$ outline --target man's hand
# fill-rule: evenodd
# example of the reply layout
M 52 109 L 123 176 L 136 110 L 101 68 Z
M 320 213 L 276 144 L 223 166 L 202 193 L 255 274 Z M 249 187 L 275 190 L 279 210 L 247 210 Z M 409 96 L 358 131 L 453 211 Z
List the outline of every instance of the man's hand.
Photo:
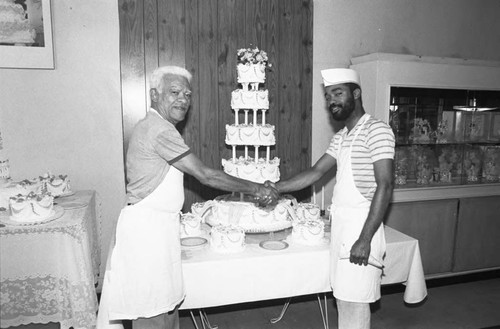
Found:
M 272 206 L 276 205 L 279 197 L 279 193 L 278 192 L 274 187 L 269 184 L 261 184 L 263 185 L 259 185 L 259 188 L 256 194 L 256 196 L 259 202 L 259 206 L 264 207 Z
M 359 239 L 353 244 L 353 245 L 350 252 L 350 259 L 349 257 L 350 262 L 355 264 L 362 265 L 367 265 L 371 249 L 370 242 L 371 241 L 366 241 Z

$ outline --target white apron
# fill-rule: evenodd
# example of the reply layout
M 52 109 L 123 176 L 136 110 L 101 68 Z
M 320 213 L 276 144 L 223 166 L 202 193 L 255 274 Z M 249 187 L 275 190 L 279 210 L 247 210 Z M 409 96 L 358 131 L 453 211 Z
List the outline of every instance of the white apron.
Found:
M 371 265 L 366 266 L 354 264 L 349 261 L 350 251 L 354 243 L 358 239 L 368 215 L 371 203 L 359 191 L 355 185 L 351 164 L 352 146 L 370 115 L 366 115 L 355 135 L 351 147 L 343 146 L 343 138 L 340 142 L 339 153 L 337 164 L 338 168 L 336 178 L 336 182 L 332 199 L 331 248 L 331 270 L 330 279 L 334 296 L 338 299 L 349 302 L 369 303 L 380 299 L 380 286 L 382 270 Z M 382 261 L 385 250 L 385 238 L 382 224 L 373 237 L 371 244 L 370 262 L 382 265 Z
M 179 234 L 180 226 L 179 215 L 184 201 L 183 178 L 183 173 L 171 166 L 162 183 L 149 195 L 135 205 L 128 206 L 123 209 L 117 222 L 116 235 L 116 242 L 108 260 L 98 317 L 98 328 L 122 328 L 121 323 L 110 320 L 135 319 L 142 317 L 152 317 L 172 310 L 185 298 L 182 271 L 180 241 Z

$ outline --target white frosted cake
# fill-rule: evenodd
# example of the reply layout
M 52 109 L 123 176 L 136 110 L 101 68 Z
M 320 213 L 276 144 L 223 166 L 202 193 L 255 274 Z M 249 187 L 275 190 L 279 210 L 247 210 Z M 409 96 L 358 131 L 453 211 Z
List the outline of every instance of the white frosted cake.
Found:
M 180 233 L 181 237 L 185 237 L 198 236 L 202 235 L 203 231 L 202 230 L 202 219 L 200 216 L 190 213 L 181 214 L 180 227 L 181 232 Z
M 285 229 L 292 226 L 292 216 L 294 216 L 293 204 L 297 202 L 293 197 L 285 195 L 273 209 L 263 209 L 251 202 L 250 197 L 245 196 L 243 201 L 239 197 L 230 195 L 223 195 L 209 201 L 200 203 L 194 203 L 191 208 L 191 212 L 200 216 L 208 224 L 212 226 L 221 225 L 229 225 L 241 227 L 246 233 L 254 233 L 276 231 Z
M 324 243 L 324 234 L 325 236 L 324 227 L 324 222 L 317 220 L 305 220 L 301 221 L 297 221 L 293 223 L 293 227 L 291 237 L 288 239 L 293 243 L 308 245 L 318 245 Z
M 319 221 L 320 219 L 320 207 L 317 205 L 313 203 L 299 203 L 295 208 L 296 213 L 298 220 L 305 221 L 311 221 L 309 220 Z
M 49 172 L 39 177 L 39 179 L 42 185 L 42 189 L 45 190 L 53 196 L 55 197 L 62 196 L 72 193 L 69 180 L 67 175 L 53 175 Z
M 210 246 L 212 250 L 217 252 L 224 253 L 233 253 L 240 252 L 244 249 L 245 245 L 245 232 L 241 227 L 229 225 L 217 225 L 213 226 L 210 232 Z
M 25 10 L 20 4 L 16 4 L 14 0 L 0 0 L 0 43 L 20 45 L 25 44 L 31 44 L 35 42 L 36 32 L 31 26 L 26 14 Z
M 238 49 L 237 81 L 241 84 L 241 88 L 233 91 L 231 95 L 231 107 L 234 112 L 235 123 L 226 125 L 226 134 L 225 143 L 232 147 L 232 158 L 222 160 L 222 165 L 226 173 L 233 176 L 261 183 L 267 180 L 275 182 L 280 180 L 279 159 L 270 157 L 270 147 L 276 144 L 275 133 L 275 126 L 270 124 L 266 123 L 266 113 L 269 108 L 268 90 L 259 89 L 260 84 L 264 83 L 266 77 L 265 72 L 268 60 L 266 52 L 258 49 Z M 265 153 L 266 157 L 260 157 L 259 148 Z M 244 120 L 239 120 L 241 115 Z M 249 154 L 253 152 L 253 157 Z
M 35 194 L 33 192 L 27 195 L 17 195 L 10 198 L 10 212 L 11 210 L 10 220 L 22 223 L 29 223 L 42 221 L 48 218 L 54 214 L 53 207 L 53 202 L 54 198 L 49 194 Z
M 40 194 L 47 193 L 54 197 L 63 196 L 72 193 L 67 175 L 54 175 L 47 173 L 42 176 L 30 179 L 26 179 L 16 182 L 9 182 L 1 186 L 0 187 L 0 208 L 9 209 L 9 200 L 10 198 L 19 194 L 23 195 L 27 195 L 31 193 Z

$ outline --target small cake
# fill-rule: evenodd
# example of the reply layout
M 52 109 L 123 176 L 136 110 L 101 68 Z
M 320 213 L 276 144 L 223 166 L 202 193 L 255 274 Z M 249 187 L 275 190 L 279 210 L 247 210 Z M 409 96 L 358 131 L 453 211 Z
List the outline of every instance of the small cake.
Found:
M 53 197 L 49 194 L 36 194 L 32 192 L 27 195 L 19 194 L 10 198 L 10 209 L 11 211 L 10 220 L 22 223 L 29 223 L 42 221 L 48 218 L 54 214 L 53 207 Z
M 298 221 L 293 223 L 293 227 L 291 237 L 291 242 L 295 243 L 307 245 L 318 245 L 324 243 L 324 224 L 322 221 L 310 220 L 305 221 Z
M 199 236 L 203 234 L 201 226 L 202 222 L 202 218 L 200 216 L 190 213 L 186 213 L 181 215 L 180 225 L 181 231 L 180 233 L 182 237 Z
M 217 252 L 224 253 L 233 253 L 240 252 L 244 249 L 245 245 L 245 234 L 244 230 L 240 227 L 231 225 L 217 225 L 212 227 L 210 234 L 210 243 L 211 249 Z
M 48 173 L 43 176 L 40 179 L 46 190 L 50 194 L 55 197 L 66 195 L 71 193 L 70 182 L 67 175 L 60 175 L 56 176 Z
M 299 220 L 303 221 L 307 221 L 312 220 L 319 221 L 320 219 L 320 210 L 319 206 L 313 203 L 299 203 L 296 207 L 296 214 Z

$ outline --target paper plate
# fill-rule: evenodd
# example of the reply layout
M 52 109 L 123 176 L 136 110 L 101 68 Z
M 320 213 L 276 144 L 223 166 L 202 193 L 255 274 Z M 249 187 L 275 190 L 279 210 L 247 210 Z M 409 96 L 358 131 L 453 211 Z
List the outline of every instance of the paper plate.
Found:
M 0 213 L 0 222 L 1 222 L 6 225 L 11 226 L 31 226 L 45 224 L 49 222 L 53 221 L 63 216 L 65 209 L 57 205 L 53 207 L 53 211 L 52 215 L 43 220 L 34 222 L 20 222 L 14 221 L 10 219 L 10 212 L 6 212 Z
M 287 242 L 279 240 L 267 240 L 259 243 L 259 246 L 264 249 L 269 250 L 282 250 L 288 248 L 289 244 Z
M 186 237 L 181 239 L 181 246 L 189 248 L 193 248 L 200 247 L 204 245 L 208 242 L 208 240 L 202 237 Z

